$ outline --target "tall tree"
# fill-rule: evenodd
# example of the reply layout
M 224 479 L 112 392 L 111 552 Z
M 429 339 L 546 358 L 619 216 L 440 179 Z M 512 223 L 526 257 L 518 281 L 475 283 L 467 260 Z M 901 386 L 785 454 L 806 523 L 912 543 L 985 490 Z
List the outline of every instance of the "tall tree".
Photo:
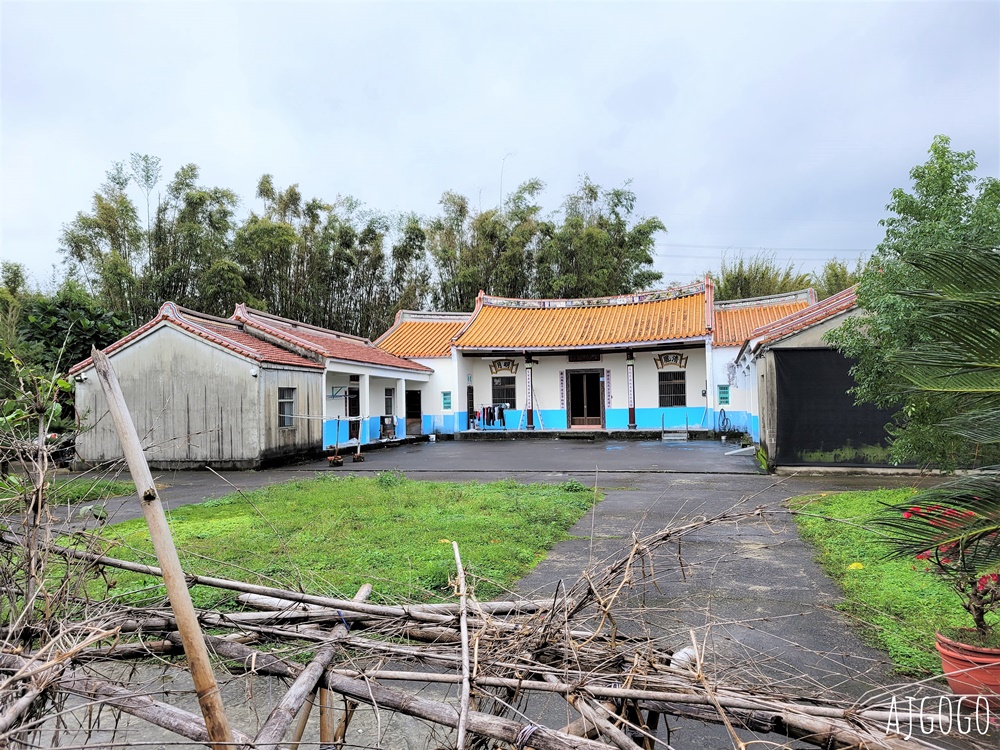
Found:
M 465 197 L 451 192 L 445 193 L 440 202 L 444 212 L 429 223 L 427 231 L 429 251 L 437 273 L 434 295 L 435 304 L 439 309 L 456 310 L 472 310 L 479 290 L 499 296 L 524 297 L 533 295 L 534 269 L 540 241 L 545 223 L 540 219 L 541 207 L 534 201 L 544 186 L 540 180 L 534 179 L 524 183 L 507 196 L 503 207 L 479 212 L 471 210 Z
M 64 226 L 60 238 L 61 249 L 71 266 L 78 269 L 91 291 L 104 306 L 126 317 L 129 322 L 138 325 L 146 315 L 150 305 L 149 296 L 143 286 L 148 255 L 144 232 L 139 221 L 136 206 L 126 192 L 131 179 L 124 164 L 118 162 L 106 173 L 106 181 L 94 196 L 90 213 L 79 212 L 72 222 Z
M 852 286 L 860 279 L 864 263 L 860 257 L 857 261 L 853 269 L 849 268 L 846 262 L 834 257 L 826 262 L 820 272 L 813 277 L 813 284 L 819 299 L 824 299 Z
M 204 309 L 215 314 L 228 314 L 238 301 L 242 301 L 243 290 L 233 275 L 232 245 L 235 227 L 234 213 L 239 200 L 231 190 L 217 187 L 208 188 L 198 184 L 199 168 L 191 163 L 179 169 L 167 188 L 165 197 L 158 207 L 153 235 L 152 252 L 147 273 L 147 284 L 153 304 L 157 305 L 164 300 L 172 300 L 182 305 Z M 229 293 L 219 285 L 224 277 L 231 286 Z M 205 301 L 206 295 L 211 297 L 210 304 Z
M 636 195 L 626 187 L 604 190 L 584 176 L 577 191 L 569 196 L 563 204 L 562 224 L 546 228 L 538 251 L 536 264 L 535 297 L 582 297 L 616 295 L 650 288 L 662 280 L 662 274 L 652 269 L 656 234 L 667 231 L 661 220 L 655 217 L 638 217 L 634 216 Z
M 941 427 L 941 423 L 957 412 L 956 395 L 941 391 L 913 390 L 900 365 L 909 353 L 933 343 L 933 329 L 918 323 L 920 296 L 902 292 L 935 289 L 922 261 L 925 255 L 952 251 L 960 258 L 960 248 L 1000 248 L 1000 182 L 995 178 L 976 179 L 975 152 L 952 151 L 950 138 L 938 135 L 931 144 L 929 160 L 911 170 L 912 192 L 896 188 L 887 207 L 890 215 L 882 221 L 886 235 L 865 267 L 858 285 L 858 302 L 863 314 L 848 320 L 828 338 L 848 356 L 858 361 L 852 370 L 857 386 L 854 392 L 858 400 L 898 410 L 891 428 L 893 456 L 899 460 L 915 460 L 947 468 L 966 462 L 977 450 L 968 437 Z
M 774 253 L 762 251 L 749 257 L 741 254 L 734 260 L 724 254 L 720 274 L 711 274 L 715 285 L 715 298 L 720 301 L 742 299 L 786 293 L 807 288 L 811 285 L 812 278 L 809 274 L 798 272 L 792 263 L 782 266 L 777 262 Z
M 151 237 L 152 233 L 151 220 L 151 195 L 161 176 L 160 159 L 154 156 L 131 153 L 129 165 L 132 179 L 143 194 L 146 204 L 146 218 L 147 252 L 151 252 Z

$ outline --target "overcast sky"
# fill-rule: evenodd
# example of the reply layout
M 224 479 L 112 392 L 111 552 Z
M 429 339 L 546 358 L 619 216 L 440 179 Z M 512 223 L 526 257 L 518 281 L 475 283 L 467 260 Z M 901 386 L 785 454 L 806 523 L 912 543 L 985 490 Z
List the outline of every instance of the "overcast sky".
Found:
M 924 161 L 935 134 L 950 135 L 954 149 L 976 151 L 981 175 L 1000 176 L 1000 2 L 569 3 L 109 2 L 1 2 L 0 151 L 3 201 L 0 258 L 23 262 L 43 284 L 59 262 L 59 229 L 89 205 L 110 164 L 135 152 L 160 156 L 166 179 L 187 162 L 200 166 L 202 184 L 232 188 L 242 197 L 241 215 L 258 206 L 253 196 L 259 175 L 272 172 L 279 187 L 298 182 L 305 198 L 352 195 L 374 209 L 435 215 L 443 191 L 458 191 L 486 210 L 504 193 L 533 176 L 546 182 L 542 205 L 554 211 L 584 173 L 606 188 L 631 180 L 641 214 L 661 217 L 669 231 L 658 240 L 656 265 L 669 280 L 686 280 L 717 266 L 724 251 L 767 248 L 811 271 L 829 257 L 853 258 L 877 245 L 891 189 L 909 186 L 908 171 Z

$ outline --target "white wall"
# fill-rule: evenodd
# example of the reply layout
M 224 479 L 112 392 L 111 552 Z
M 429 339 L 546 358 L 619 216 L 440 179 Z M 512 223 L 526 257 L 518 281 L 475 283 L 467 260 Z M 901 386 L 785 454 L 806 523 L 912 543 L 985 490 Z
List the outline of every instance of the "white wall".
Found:
M 707 372 L 704 346 L 694 349 L 673 349 L 665 347 L 655 353 L 637 352 L 635 356 L 635 398 L 636 408 L 659 408 L 659 372 L 654 363 L 654 357 L 661 353 L 678 352 L 687 357 L 685 371 L 686 400 L 687 408 L 700 408 L 710 405 L 708 397 L 701 394 L 707 387 Z M 662 371 L 679 371 L 682 369 L 672 365 L 666 365 Z M 627 393 L 622 405 L 627 407 Z
M 259 368 L 251 361 L 164 323 L 137 341 L 110 356 L 148 459 L 152 464 L 226 462 L 253 464 L 257 461 L 264 445 L 261 407 L 263 386 Z M 76 445 L 81 458 L 89 463 L 120 459 L 123 452 L 107 411 L 107 404 L 94 370 L 91 366 L 77 375 L 86 379 L 76 384 L 76 411 L 84 428 L 92 427 L 78 437 Z
M 566 409 L 565 376 L 561 387 L 559 373 L 575 370 L 602 370 L 606 378 L 610 369 L 610 383 L 605 379 L 605 409 L 628 410 L 626 359 L 624 351 L 603 355 L 599 361 L 569 363 L 567 355 L 535 356 L 532 379 L 535 401 L 533 408 L 546 412 Z M 635 352 L 635 408 L 659 408 L 659 372 L 654 363 L 654 354 L 675 351 L 683 353 L 687 358 L 685 373 L 687 407 L 703 409 L 709 402 L 709 398 L 701 394 L 706 388 L 706 359 L 704 347 L 676 350 L 667 346 L 655 352 Z M 516 378 L 516 410 L 526 409 L 526 367 L 524 356 L 491 356 L 462 357 L 459 365 L 464 406 L 465 377 L 471 373 L 475 392 L 475 406 L 492 403 L 492 373 L 489 365 L 496 360 L 511 360 L 517 365 Z M 511 372 L 503 371 L 495 374 L 509 376 Z

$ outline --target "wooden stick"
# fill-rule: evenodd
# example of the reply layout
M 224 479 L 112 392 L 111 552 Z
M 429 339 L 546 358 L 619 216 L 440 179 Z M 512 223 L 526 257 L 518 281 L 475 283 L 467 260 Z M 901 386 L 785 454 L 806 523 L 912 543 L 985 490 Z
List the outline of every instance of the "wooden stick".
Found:
M 313 705 L 317 698 L 315 691 L 304 704 L 300 712 L 289 746 L 290 750 L 297 750 L 302 740 L 305 730 L 308 725 L 308 721 Z
M 465 750 L 465 742 L 466 728 L 471 690 L 470 683 L 469 649 L 467 619 L 466 579 L 460 555 L 458 543 L 454 540 L 452 544 L 457 568 L 460 602 L 461 667 L 462 681 L 460 709 L 456 744 L 457 750 Z
M 117 709 L 186 738 L 204 744 L 211 742 L 204 719 L 194 714 L 166 703 L 154 699 L 147 695 L 137 694 L 128 689 L 72 671 L 68 670 L 53 684 L 60 690 L 95 700 L 99 700 Z M 0 668 L 11 671 L 23 669 L 31 660 L 12 654 L 0 653 Z M 244 745 L 252 742 L 252 738 L 237 731 L 235 735 L 236 742 Z
M 184 575 L 156 487 L 144 456 L 141 444 L 115 373 L 107 356 L 92 346 L 92 358 L 134 482 L 161 570 L 171 607 L 176 618 L 207 730 L 214 750 L 222 750 L 233 743 L 233 734 L 226 715 L 219 690 Z
M 459 605 L 450 603 L 410 605 L 377 605 L 304 593 L 232 580 L 194 574 L 189 574 L 186 579 L 193 585 L 201 585 L 305 603 L 378 617 L 393 618 L 407 618 L 430 623 L 452 623 L 459 610 Z M 141 564 L 87 552 L 58 544 L 46 544 L 43 549 L 64 557 L 82 560 L 120 569 L 160 577 L 164 575 L 160 567 Z M 548 602 L 518 601 L 514 602 L 493 602 L 480 605 L 484 612 L 497 615 L 520 613 L 529 614 L 547 606 Z M 26 542 L 21 536 L 9 531 L 2 531 L 0 535 L 0 541 L 9 545 L 22 545 Z
M 332 746 L 334 742 L 336 733 L 335 714 L 333 706 L 334 696 L 332 692 L 325 688 L 320 688 L 318 692 L 320 713 L 319 716 L 319 745 L 322 750 L 326 750 Z
M 342 750 L 346 740 L 346 734 L 351 720 L 358 705 L 356 701 L 345 701 L 345 708 L 344 713 L 334 733 L 333 750 Z
M 430 700 L 370 682 L 348 678 L 327 669 L 319 685 L 358 702 L 396 711 L 452 728 L 457 728 L 459 712 L 454 705 Z M 206 635 L 206 641 L 218 655 L 243 663 L 254 662 L 256 673 L 294 678 L 303 667 L 268 653 L 256 650 L 240 644 Z M 470 710 L 468 717 L 468 732 L 513 744 L 525 725 L 512 720 Z M 545 727 L 538 727 L 530 736 L 530 746 L 539 750 L 608 750 L 605 744 L 566 735 Z M 178 635 L 172 634 L 167 638 L 180 640 Z
M 318 650 L 312 660 L 298 676 L 272 711 L 259 731 L 255 740 L 257 750 L 275 750 L 307 698 L 314 690 L 323 672 L 329 665 L 339 649 L 337 642 L 348 635 L 348 627 L 343 623 L 338 625 L 333 629 L 327 644 Z M 373 587 L 369 584 L 364 584 L 354 597 L 354 601 L 363 601 L 369 597 Z M 326 701 L 321 702 L 321 734 L 325 724 L 322 720 Z M 326 743 L 321 736 L 321 743 Z

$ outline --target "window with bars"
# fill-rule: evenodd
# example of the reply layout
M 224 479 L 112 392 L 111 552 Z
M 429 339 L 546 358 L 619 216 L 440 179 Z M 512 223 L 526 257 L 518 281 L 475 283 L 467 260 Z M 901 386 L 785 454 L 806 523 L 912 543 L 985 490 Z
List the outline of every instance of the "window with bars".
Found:
M 730 385 L 718 385 L 718 404 L 721 406 L 725 406 L 730 405 Z
M 443 410 L 448 411 L 452 410 L 452 395 L 450 391 L 442 391 L 442 406 Z
M 686 406 L 686 391 L 685 372 L 680 371 L 659 372 L 659 407 L 667 407 Z
M 296 388 L 278 388 L 278 427 L 282 429 L 290 428 L 294 427 L 295 398 L 296 392 Z
M 385 392 L 384 415 L 391 416 L 395 414 L 394 408 L 395 388 L 385 388 Z
M 516 380 L 514 376 L 494 376 L 492 379 L 492 404 L 506 404 L 508 408 L 512 409 L 516 408 Z

